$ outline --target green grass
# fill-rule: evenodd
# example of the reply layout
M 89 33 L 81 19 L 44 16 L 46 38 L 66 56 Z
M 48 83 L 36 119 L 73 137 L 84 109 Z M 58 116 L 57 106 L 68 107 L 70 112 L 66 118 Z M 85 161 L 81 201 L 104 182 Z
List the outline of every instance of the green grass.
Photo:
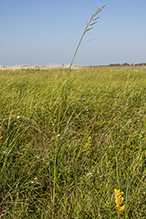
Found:
M 126 213 L 121 213 L 120 217 L 131 218 L 145 218 L 146 204 L 145 197 L 146 187 L 146 165 L 145 161 L 146 157 L 146 69 L 142 67 L 92 67 L 90 68 L 82 68 L 71 70 L 69 78 L 66 82 L 64 94 L 62 94 L 65 79 L 67 78 L 68 70 L 59 68 L 47 70 L 24 70 L 14 71 L 6 70 L 0 71 L 0 109 L 1 125 L 0 156 L 0 218 L 38 218 L 69 219 L 76 218 L 81 219 L 88 218 L 98 218 L 107 219 L 118 218 L 114 201 L 114 188 L 119 189 L 124 192 L 123 196 L 126 200 Z

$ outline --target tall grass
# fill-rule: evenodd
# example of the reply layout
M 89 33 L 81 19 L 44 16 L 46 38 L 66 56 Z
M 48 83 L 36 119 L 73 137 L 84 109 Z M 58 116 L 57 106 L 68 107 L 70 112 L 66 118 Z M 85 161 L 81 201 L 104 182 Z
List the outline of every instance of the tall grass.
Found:
M 61 111 L 62 90 L 61 86 L 67 75 L 67 69 L 34 70 L 10 71 L 0 71 L 1 91 L 1 106 L 0 110 L 1 124 L 1 133 L 2 139 L 0 140 L 1 160 L 1 177 L 0 206 L 1 218 L 117 218 L 117 211 L 114 202 L 114 189 L 117 188 L 125 192 L 123 196 L 126 200 L 127 204 L 126 212 L 127 218 L 145 218 L 145 135 L 146 137 L 145 127 L 146 73 L 145 68 L 131 67 L 132 68 L 94 67 L 92 68 L 83 68 L 72 70 L 67 86 L 70 91 Z M 55 185 L 54 184 L 54 162 L 57 162 Z M 55 187 L 55 195 L 52 193 Z M 121 217 L 126 213 L 122 212 Z
M 97 23 L 97 19 L 100 17 L 97 17 L 98 13 L 102 11 L 101 10 L 107 5 L 104 5 L 97 9 L 88 21 L 88 17 L 87 19 L 86 22 L 85 30 L 84 30 L 79 42 L 76 49 L 71 62 L 69 68 L 67 76 L 67 80 L 68 79 L 72 65 L 74 61 L 74 60 L 79 48 L 84 36 L 86 33 L 87 32 L 93 29 L 93 26 Z M 53 189 L 53 203 L 55 203 L 55 192 L 56 188 L 57 172 L 57 166 L 59 155 L 60 149 L 62 146 L 62 140 L 59 144 L 59 145 L 56 143 L 55 161 L 54 164 L 54 172 Z M 66 105 L 65 103 L 68 96 L 68 92 L 70 92 L 66 89 L 66 85 L 67 81 L 66 79 L 63 84 L 62 93 L 61 107 L 59 111 L 61 112 L 64 107 Z M 72 118 L 74 115 L 78 107 L 76 107 L 72 114 L 69 118 L 67 124 L 67 125 L 64 131 L 62 139 L 64 136 L 66 132 L 69 128 L 71 121 L 72 123 Z M 63 120 L 65 118 L 67 110 L 66 109 L 63 116 Z M 64 100 L 65 97 L 65 102 Z
M 69 76 L 71 68 L 77 53 L 80 46 L 82 42 L 84 36 L 88 31 L 92 30 L 94 25 L 97 23 L 97 19 L 99 19 L 99 17 L 97 17 L 97 16 L 107 4 L 102 5 L 99 9 L 96 10 L 89 20 L 89 22 L 87 17 L 86 24 L 86 25 L 82 35 L 80 39 L 74 54 L 71 62 L 70 65 L 68 72 L 68 75 L 66 76 Z M 86 40 L 89 41 L 91 40 Z

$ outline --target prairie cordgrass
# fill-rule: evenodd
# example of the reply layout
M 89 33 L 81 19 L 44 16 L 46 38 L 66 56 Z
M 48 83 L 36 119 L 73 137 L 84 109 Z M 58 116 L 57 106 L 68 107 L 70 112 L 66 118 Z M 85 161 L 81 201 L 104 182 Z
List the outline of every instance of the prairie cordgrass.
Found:
M 80 219 L 89 218 L 117 218 L 117 210 L 115 203 L 114 189 L 117 188 L 123 191 L 125 210 L 120 213 L 121 218 L 145 218 L 146 204 L 145 200 L 146 192 L 146 165 L 145 161 L 146 157 L 146 68 L 132 66 L 130 67 L 90 67 L 75 69 L 71 69 L 71 73 L 66 84 L 67 95 L 62 100 L 62 85 L 68 75 L 68 70 L 61 68 L 44 70 L 38 69 L 6 70 L 0 71 L 0 137 L 0 166 L 0 218 L 50 218 L 61 219 L 76 218 Z M 54 186 L 54 176 L 56 177 Z

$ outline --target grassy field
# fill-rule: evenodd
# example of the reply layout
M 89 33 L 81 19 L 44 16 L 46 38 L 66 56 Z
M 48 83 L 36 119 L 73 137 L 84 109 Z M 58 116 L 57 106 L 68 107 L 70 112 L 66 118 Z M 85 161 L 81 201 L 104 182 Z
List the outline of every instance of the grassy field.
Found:
M 0 71 L 0 191 L 0 218 L 21 218 L 46 219 L 50 218 L 57 219 L 82 219 L 86 218 L 91 219 L 135 218 L 144 219 L 146 210 L 146 68 L 142 67 L 126 67 L 94 67 L 78 68 L 71 70 L 70 75 L 67 80 L 67 69 L 60 68 L 40 69 L 26 69 L 12 70 L 8 69 Z M 119 203 L 116 203 L 115 189 L 122 191 L 119 198 Z

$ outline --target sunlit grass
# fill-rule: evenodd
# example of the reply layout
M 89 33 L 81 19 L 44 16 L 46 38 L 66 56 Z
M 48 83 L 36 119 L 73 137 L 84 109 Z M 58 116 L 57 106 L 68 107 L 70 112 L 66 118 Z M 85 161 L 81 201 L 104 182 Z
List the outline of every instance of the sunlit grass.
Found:
M 1 162 L 0 179 L 1 183 L 0 198 L 0 206 L 1 218 L 117 218 L 117 209 L 115 205 L 114 194 L 114 189 L 117 188 L 124 192 L 124 198 L 127 202 L 126 206 L 127 210 L 127 218 L 145 218 L 145 168 L 146 146 L 145 148 L 146 126 L 145 112 L 146 106 L 146 68 L 128 67 L 90 67 L 71 70 L 70 79 L 66 84 L 67 94 L 62 100 L 62 85 L 68 73 L 66 69 L 35 70 L 9 71 L 0 71 L 0 103 L 1 133 L 0 146 Z M 59 151 L 57 159 L 57 172 L 55 182 L 55 196 L 53 196 L 54 169 L 54 165 L 56 154 L 55 150 L 59 147 Z M 127 181 L 129 186 L 126 199 Z M 124 218 L 124 211 L 119 215 Z

